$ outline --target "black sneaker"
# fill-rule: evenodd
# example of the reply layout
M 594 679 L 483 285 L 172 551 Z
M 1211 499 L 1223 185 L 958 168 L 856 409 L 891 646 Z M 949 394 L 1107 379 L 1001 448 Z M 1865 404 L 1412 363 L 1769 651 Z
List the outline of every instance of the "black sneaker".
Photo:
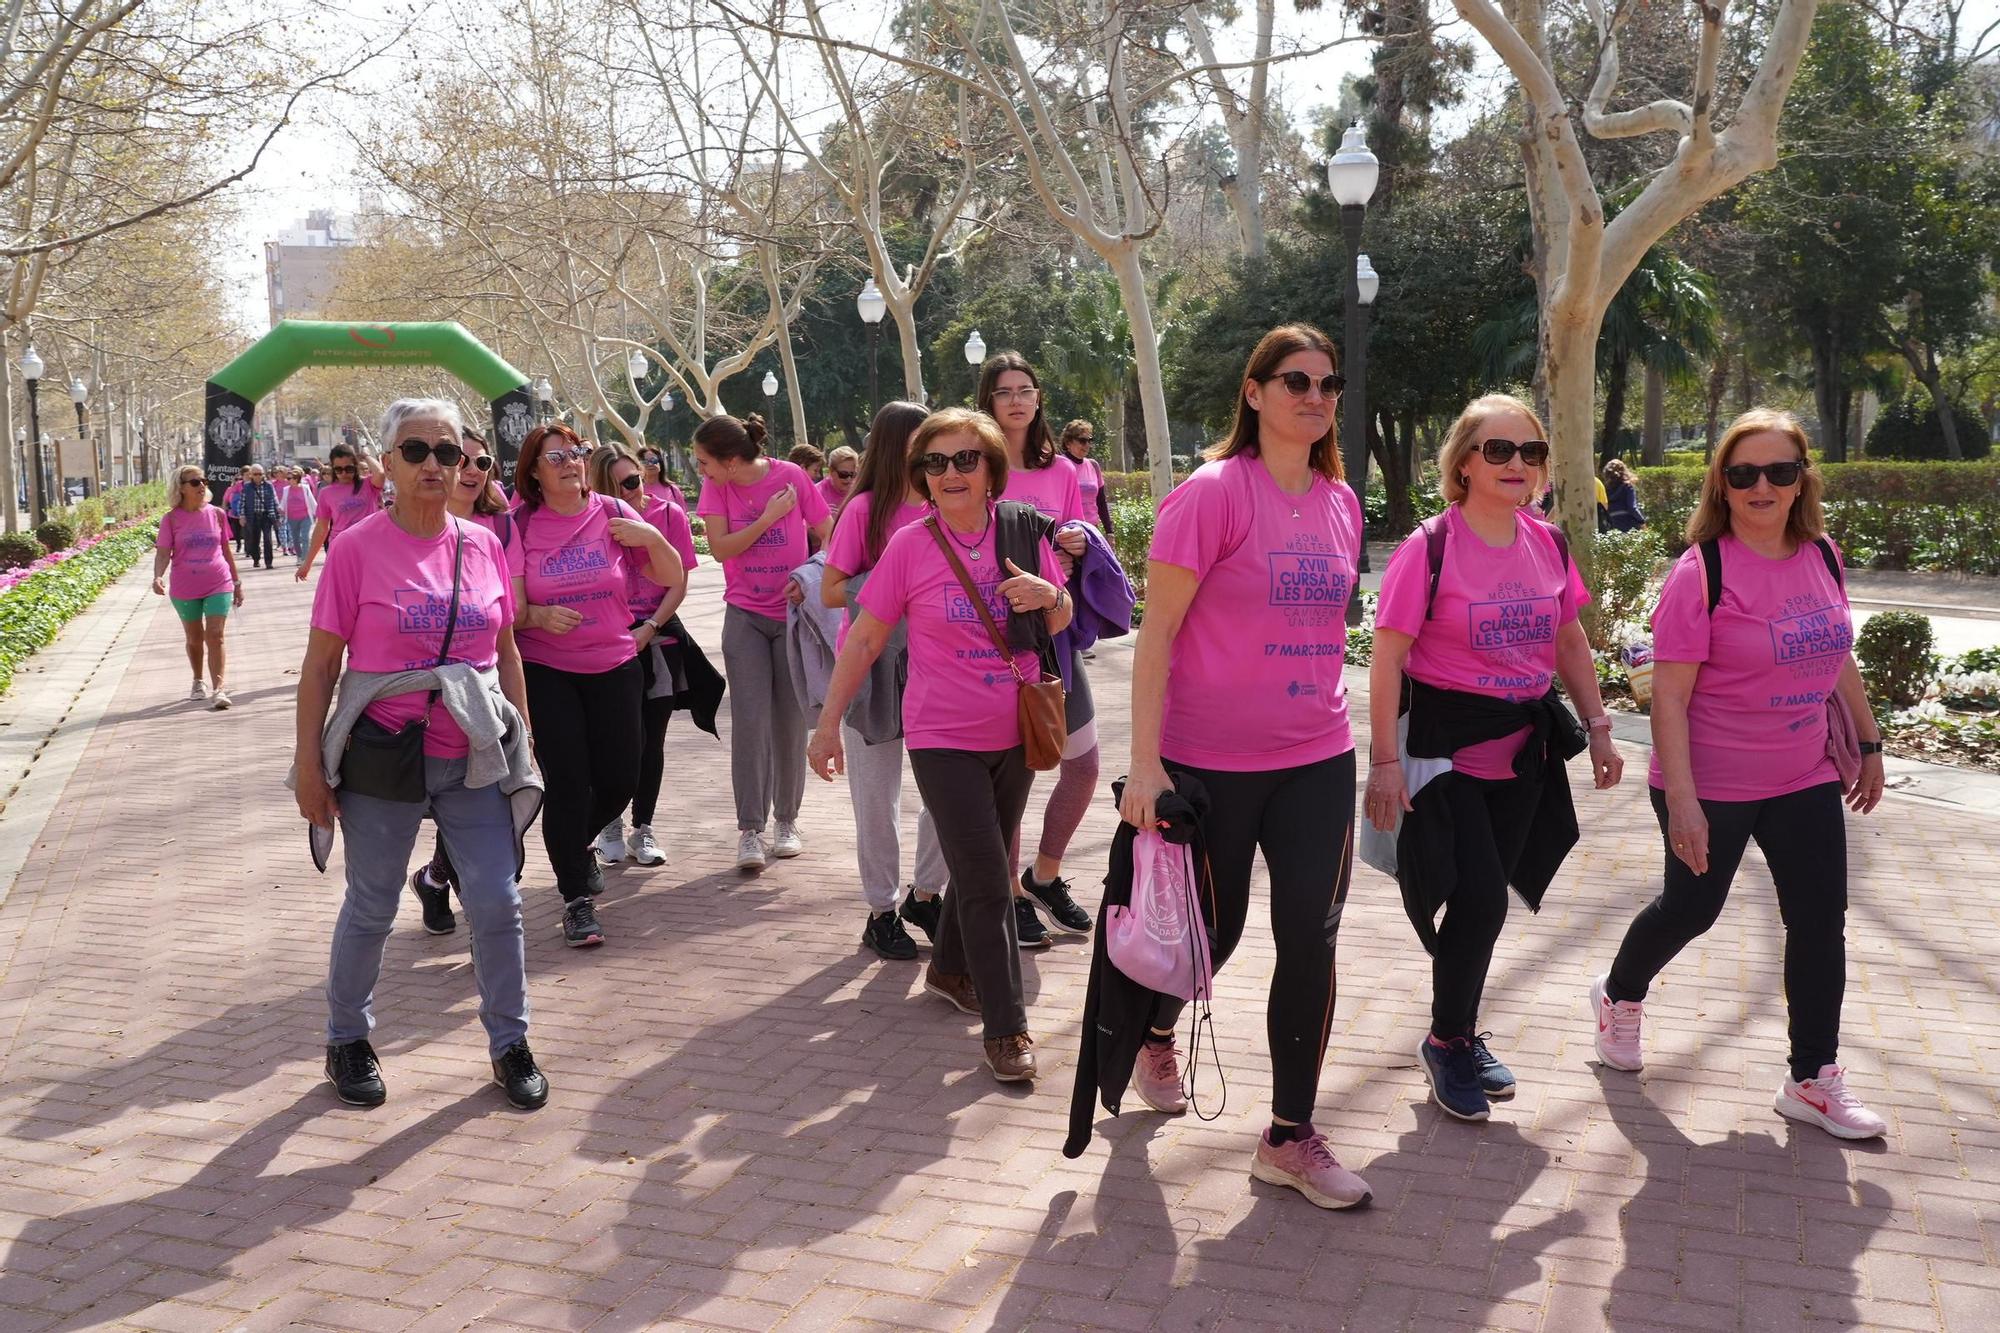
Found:
M 563 919 L 565 943 L 570 947 L 584 947 L 600 945 L 605 942 L 605 936 L 596 916 L 591 898 L 584 896 L 571 900 L 566 906 Z
M 445 885 L 433 886 L 428 877 L 428 867 L 423 867 L 412 874 L 410 884 L 421 905 L 424 930 L 431 934 L 442 935 L 454 932 L 457 925 L 455 915 L 450 905 L 450 888 Z
M 1089 935 L 1093 925 L 1092 915 L 1073 900 L 1068 882 L 1058 877 L 1045 883 L 1035 879 L 1031 869 L 1023 869 L 1019 882 L 1053 931 L 1070 935 Z
M 493 1082 L 503 1088 L 510 1104 L 519 1109 L 527 1110 L 538 1109 L 546 1103 L 549 1092 L 548 1082 L 539 1069 L 527 1043 L 524 1039 L 510 1047 L 492 1062 Z
M 326 1075 L 342 1101 L 351 1105 L 369 1107 L 381 1105 L 386 1099 L 386 1090 L 377 1058 L 368 1040 L 359 1039 L 345 1043 L 328 1045 L 325 1066 Z
M 1489 1098 L 1508 1098 L 1514 1096 L 1517 1086 L 1515 1076 L 1487 1047 L 1486 1040 L 1491 1033 L 1480 1033 L 1469 1036 L 1475 1068 L 1481 1088 Z
M 1024 950 L 1042 949 L 1050 946 L 1051 942 L 1048 932 L 1041 922 L 1033 902 L 1026 897 L 1017 897 L 1013 899 L 1019 947 Z
M 1420 1043 L 1419 1054 L 1432 1089 L 1433 1099 L 1447 1114 L 1465 1121 L 1483 1121 L 1489 1118 L 1490 1108 L 1487 1096 L 1481 1087 L 1470 1041 L 1460 1036 L 1441 1048 L 1426 1036 Z
M 935 942 L 939 932 L 942 896 L 921 900 L 912 892 L 906 896 L 899 910 L 899 915 L 904 922 L 916 926 L 925 933 L 928 941 Z
M 898 913 L 892 910 L 869 916 L 863 935 L 863 942 L 885 960 L 909 961 L 918 958 L 917 946 L 908 934 Z

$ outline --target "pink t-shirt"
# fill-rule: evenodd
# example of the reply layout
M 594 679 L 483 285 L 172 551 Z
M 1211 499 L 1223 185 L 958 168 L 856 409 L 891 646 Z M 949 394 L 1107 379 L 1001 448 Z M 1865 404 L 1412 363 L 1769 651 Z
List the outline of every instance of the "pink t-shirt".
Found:
M 483 669 L 496 666 L 499 633 L 515 619 L 515 605 L 499 541 L 486 529 L 448 516 L 444 531 L 434 538 L 412 537 L 385 511 L 356 524 L 353 539 L 331 546 L 314 598 L 310 625 L 345 640 L 349 669 L 383 673 L 436 665 L 450 612 L 457 533 L 465 536 L 457 615 L 447 660 Z M 467 755 L 467 739 L 448 711 L 440 704 L 429 711 L 424 753 L 445 758 Z M 377 700 L 366 714 L 388 730 L 397 730 L 424 713 L 428 693 L 419 691 Z
M 543 606 L 568 606 L 583 618 L 564 635 L 537 628 L 523 628 L 517 635 L 523 660 L 578 674 L 598 674 L 617 668 L 636 654 L 628 608 L 627 571 L 649 560 L 644 548 L 624 548 L 611 535 L 608 522 L 613 516 L 643 522 L 635 511 L 622 501 L 591 493 L 582 511 L 567 517 L 544 505 L 531 512 L 524 506 L 513 511 L 517 535 L 505 554 L 511 576 L 524 578 L 528 604 Z
M 868 573 L 874 567 L 867 554 L 868 529 L 871 523 L 873 492 L 860 492 L 852 496 L 842 508 L 836 520 L 827 549 L 827 566 L 851 577 Z M 891 523 L 889 535 L 924 519 L 930 511 L 926 504 L 905 502 L 900 504 Z M 844 647 L 852 618 L 843 614 L 837 636 L 836 651 Z
M 956 749 L 983 752 L 1011 749 L 1021 743 L 1018 713 L 1018 681 L 1004 661 L 927 525 L 916 522 L 893 533 L 858 600 L 861 607 L 887 626 L 908 620 L 909 676 L 902 709 L 905 737 L 908 749 Z M 987 602 L 1004 635 L 1009 609 L 996 590 L 1008 575 L 997 559 L 997 535 L 992 524 L 976 543 L 946 531 L 974 585 Z M 1051 545 L 1042 542 L 1039 576 L 1059 585 L 1062 577 Z M 1023 678 L 1039 680 L 1039 664 L 1034 652 L 1013 654 Z
M 1521 702 L 1546 694 L 1555 674 L 1557 632 L 1575 619 L 1590 596 L 1573 564 L 1567 568 L 1548 525 L 1524 510 L 1516 510 L 1516 538 L 1506 547 L 1489 546 L 1472 530 L 1455 504 L 1447 512 L 1448 533 L 1437 593 L 1428 621 L 1425 617 L 1428 576 L 1425 534 L 1420 527 L 1402 542 L 1385 570 L 1376 615 L 1376 626 L 1409 635 L 1415 640 L 1404 668 L 1411 678 L 1436 687 Z M 1515 733 L 1462 748 L 1453 755 L 1453 769 L 1476 779 L 1505 780 L 1514 776 L 1512 765 L 1529 733 L 1526 727 Z
M 677 485 L 668 481 L 644 483 L 642 490 L 647 500 L 669 502 L 679 506 L 685 511 L 686 507 L 685 495 Z
M 1075 462 L 1058 453 L 1047 467 L 1033 470 L 1022 467 L 1010 467 L 1007 485 L 1000 499 L 1032 504 L 1045 516 L 1060 524 L 1072 521 L 1095 522 L 1095 510 L 1084 508 Z
M 817 488 L 830 513 L 837 516 L 848 496 L 838 489 L 833 478 L 827 477 L 820 481 Z M 849 483 L 851 491 L 853 483 Z
M 1162 727 L 1161 756 L 1183 765 L 1227 771 L 1266 771 L 1318 763 L 1353 749 L 1342 670 L 1346 638 L 1345 607 L 1353 591 L 1362 531 L 1361 507 L 1348 486 L 1316 476 L 1310 492 L 1296 497 L 1283 493 L 1257 458 L 1241 455 L 1200 468 L 1161 502 L 1149 558 L 1189 569 L 1200 583 L 1172 648 Z
M 1076 464 L 1080 500 L 1086 515 L 1094 520 L 1098 515 L 1098 496 L 1105 486 L 1102 470 L 1094 459 L 1086 459 Z
M 1671 569 L 1652 617 L 1655 661 L 1700 662 L 1688 708 L 1690 759 L 1698 797 L 1720 801 L 1758 801 L 1837 780 L 1837 770 L 1827 757 L 1825 703 L 1851 651 L 1854 633 L 1846 597 L 1815 544 L 1805 543 L 1787 560 L 1768 560 L 1726 533 L 1720 540 L 1723 592 L 1711 616 L 1705 605 L 1705 582 L 1699 547 L 1688 548 Z M 1665 789 L 1657 752 L 1649 768 L 1650 786 Z
M 732 534 L 757 521 L 771 497 L 787 485 L 796 487 L 797 502 L 789 513 L 765 530 L 745 552 L 724 561 L 726 603 L 774 619 L 786 618 L 785 585 L 790 573 L 808 560 L 807 530 L 829 517 L 825 499 L 803 470 L 786 460 L 771 459 L 764 479 L 746 487 L 712 480 L 703 485 L 697 512 L 703 516 L 715 515 L 726 518 Z
M 669 544 L 681 558 L 685 569 L 692 570 L 697 562 L 692 540 L 691 527 L 684 510 L 676 504 L 648 499 L 642 515 L 645 521 L 665 535 Z M 651 616 L 661 605 L 667 590 L 650 580 L 637 560 L 627 560 L 625 571 L 628 613 L 635 620 Z
M 285 513 L 287 518 L 294 520 L 308 517 L 313 514 L 316 501 L 316 489 L 309 483 L 297 483 L 289 487 L 285 493 Z
M 168 582 L 169 597 L 179 600 L 194 600 L 233 590 L 234 582 L 225 549 L 230 540 L 225 511 L 206 502 L 201 508 L 191 511 L 177 507 L 165 513 L 157 533 L 156 549 L 172 552 Z
M 358 490 L 345 482 L 338 482 L 322 487 L 317 496 L 316 517 L 329 521 L 329 538 L 339 535 L 383 508 L 383 487 L 372 479 L 364 478 Z

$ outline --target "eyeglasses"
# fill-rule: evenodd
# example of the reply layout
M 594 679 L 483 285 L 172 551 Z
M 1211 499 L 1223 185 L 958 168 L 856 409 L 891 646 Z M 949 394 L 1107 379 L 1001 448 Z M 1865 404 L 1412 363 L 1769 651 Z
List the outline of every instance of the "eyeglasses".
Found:
M 1550 446 L 1546 441 L 1533 440 L 1520 442 L 1498 439 L 1489 439 L 1480 444 L 1480 452 L 1485 461 L 1496 466 L 1504 465 L 1518 452 L 1524 464 L 1531 467 L 1539 467 L 1545 464 L 1549 456 Z
M 1019 402 L 1025 404 L 1037 402 L 1039 398 L 1039 389 L 1034 386 L 1019 388 L 998 388 L 993 391 L 992 397 L 995 402 Z
M 397 449 L 403 460 L 409 465 L 420 465 L 428 458 L 434 456 L 442 467 L 451 468 L 459 466 L 464 458 L 463 448 L 453 440 L 440 440 L 433 443 L 413 439 L 399 442 Z
M 582 444 L 570 449 L 560 448 L 545 450 L 542 455 L 543 460 L 557 466 L 561 466 L 572 461 L 580 463 L 586 461 L 592 449 L 591 445 Z
M 961 474 L 971 474 L 977 469 L 984 456 L 979 449 L 964 449 L 950 455 L 934 452 L 925 454 L 917 461 L 928 475 L 935 477 L 944 475 L 949 466 Z
M 490 454 L 483 454 L 478 456 L 469 457 L 465 460 L 471 466 L 481 471 L 490 471 L 496 462 Z
M 617 483 L 620 489 L 627 491 L 636 491 L 640 489 L 643 483 L 642 479 L 637 473 L 625 477 Z
M 843 470 L 835 469 L 832 474 L 841 480 L 851 482 L 856 478 L 857 474 L 856 470 Z
M 1280 381 L 1293 397 L 1304 397 L 1310 388 L 1317 384 L 1323 397 L 1331 399 L 1344 390 L 1345 378 L 1337 373 L 1321 376 L 1316 379 L 1303 371 L 1290 371 L 1263 377 L 1261 382 Z
M 1722 471 L 1729 488 L 1737 490 L 1748 490 L 1754 488 L 1760 475 L 1768 478 L 1774 487 L 1788 487 L 1798 482 L 1802 473 L 1809 466 L 1802 459 L 1761 465 L 1745 464 L 1730 465 Z

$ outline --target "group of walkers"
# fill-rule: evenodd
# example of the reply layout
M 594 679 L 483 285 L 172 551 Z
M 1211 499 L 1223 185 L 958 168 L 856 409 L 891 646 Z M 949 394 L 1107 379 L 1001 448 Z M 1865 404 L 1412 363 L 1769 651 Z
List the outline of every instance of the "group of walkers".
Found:
M 1156 828 L 1170 799 L 1200 808 L 1213 966 L 1224 967 L 1247 929 L 1254 858 L 1266 864 L 1276 962 L 1265 1015 L 1274 1096 L 1251 1171 L 1333 1209 L 1371 1196 L 1312 1120 L 1337 997 L 1336 941 L 1352 877 L 1356 812 L 1392 837 L 1405 907 L 1432 960 L 1431 1016 L 1418 1053 L 1433 1099 L 1448 1116 L 1482 1121 L 1519 1081 L 1482 1026 L 1483 991 L 1512 888 L 1536 908 L 1580 834 L 1565 761 L 1583 753 L 1599 790 L 1623 778 L 1579 614 L 1589 597 L 1560 532 L 1537 516 L 1550 450 L 1533 409 L 1502 394 L 1468 404 L 1438 453 L 1446 509 L 1399 545 L 1382 578 L 1370 679 L 1368 770 L 1361 782 L 1342 669 L 1364 521 L 1337 451 L 1336 348 L 1318 329 L 1292 324 L 1267 333 L 1248 358 L 1230 433 L 1159 506 L 1132 675 L 1131 744 L 1118 811 L 1136 829 Z M 1066 854 L 1102 776 L 1087 658 L 1094 638 L 1129 626 L 1132 593 L 1105 537 L 1108 505 L 1086 422 L 1051 431 L 1033 366 L 1008 352 L 984 364 L 974 408 L 883 407 L 860 454 L 826 459 L 827 478 L 769 454 L 759 418 L 713 417 L 692 438 L 709 553 L 722 564 L 738 870 L 798 855 L 805 772 L 847 778 L 866 946 L 887 960 L 919 958 L 913 925 L 932 945 L 922 988 L 980 1021 L 983 1063 L 1003 1082 L 1037 1076 L 1021 952 L 1095 926 L 1064 876 Z M 448 889 L 466 910 L 495 1078 L 517 1106 L 541 1105 L 548 1087 L 530 1051 L 519 883 L 526 830 L 538 813 L 571 945 L 600 944 L 601 863 L 665 859 L 654 832 L 666 722 L 686 686 L 680 606 L 695 559 L 685 506 L 651 452 L 639 457 L 548 424 L 524 442 L 511 499 L 496 486 L 490 451 L 446 403 L 410 399 L 389 409 L 381 464 L 337 448 L 300 575 L 326 552 L 298 699 L 298 805 L 329 845 L 338 814 L 348 875 L 329 976 L 328 1075 L 345 1101 L 374 1105 L 387 1095 L 369 1037 L 381 955 L 425 813 L 438 825 L 430 861 L 412 877 L 428 929 L 452 930 Z M 1643 1003 L 1652 980 L 1717 919 L 1748 842 L 1764 850 L 1783 912 L 1792 1058 L 1775 1109 L 1846 1138 L 1883 1134 L 1838 1065 L 1846 869 L 1842 801 L 1864 813 L 1882 796 L 1881 744 L 1856 670 L 1839 553 L 1824 536 L 1819 480 L 1796 420 L 1761 410 L 1738 418 L 1721 441 L 1655 614 L 1652 800 L 1663 833 L 1664 888 L 1635 918 L 1605 972 L 1577 981 L 1606 1067 L 1641 1068 Z M 180 577 L 235 566 L 194 476 L 160 541 L 174 563 L 176 608 L 203 621 L 231 583 Z M 1155 994 L 1130 1077 L 1141 1101 L 1167 1115 L 1186 1110 L 1177 998 Z M 802 687 L 788 640 L 820 609 L 836 616 L 830 675 Z M 922 801 L 910 876 L 899 841 L 905 751 Z M 1031 855 L 1021 841 L 1037 767 L 1055 771 Z

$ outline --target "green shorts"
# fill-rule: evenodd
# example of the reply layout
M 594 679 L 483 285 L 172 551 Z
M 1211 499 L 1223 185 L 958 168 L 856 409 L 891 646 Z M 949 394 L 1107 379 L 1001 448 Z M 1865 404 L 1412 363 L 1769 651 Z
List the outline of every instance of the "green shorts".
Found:
M 233 603 L 234 591 L 223 591 L 202 598 L 184 599 L 175 598 L 170 599 L 177 615 L 184 623 L 195 623 L 206 617 L 223 617 L 228 615 Z

